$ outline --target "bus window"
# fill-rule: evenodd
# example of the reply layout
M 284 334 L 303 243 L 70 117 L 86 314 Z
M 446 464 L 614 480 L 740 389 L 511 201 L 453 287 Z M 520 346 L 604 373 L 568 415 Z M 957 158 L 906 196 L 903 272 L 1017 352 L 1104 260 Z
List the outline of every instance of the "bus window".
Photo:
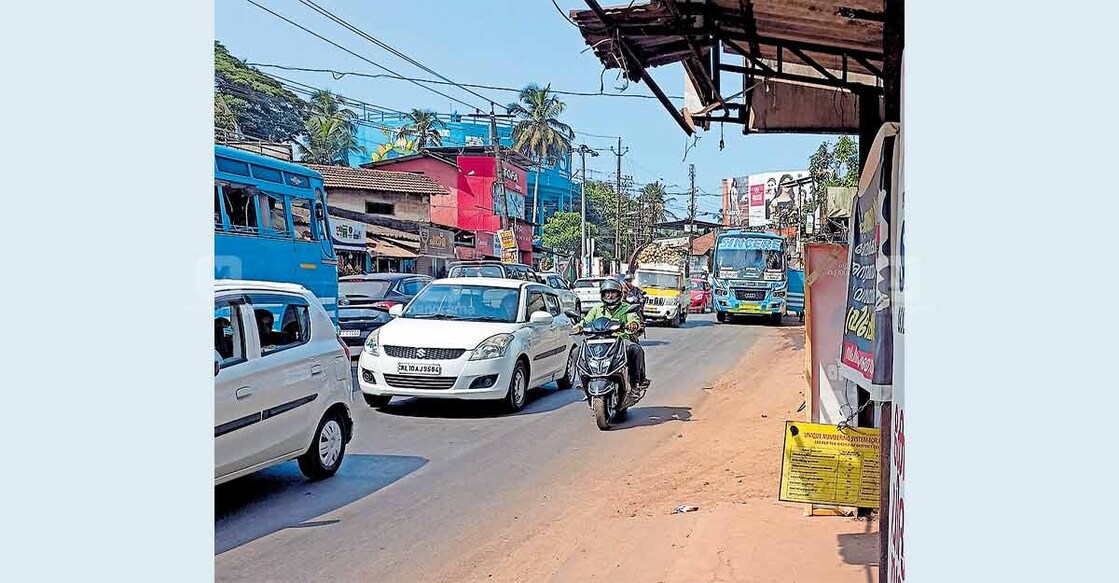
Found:
M 219 185 L 215 183 L 214 190 L 214 226 L 216 230 L 224 230 L 221 211 L 221 190 Z
M 235 231 L 256 231 L 258 227 L 255 196 L 246 188 L 234 186 L 221 189 L 225 200 L 225 207 L 231 229 Z
M 314 222 L 316 226 L 316 233 L 319 238 L 323 240 L 330 240 L 330 233 L 326 225 L 326 216 L 327 210 L 322 190 L 316 189 L 315 193 L 316 211 L 314 218 Z
M 263 198 L 268 218 L 267 227 L 276 234 L 286 237 L 288 234 L 286 201 L 282 196 L 265 193 Z
M 296 240 L 311 241 L 315 240 L 312 232 L 311 223 L 312 212 L 311 211 L 311 200 L 294 197 L 290 199 L 291 213 L 296 236 Z

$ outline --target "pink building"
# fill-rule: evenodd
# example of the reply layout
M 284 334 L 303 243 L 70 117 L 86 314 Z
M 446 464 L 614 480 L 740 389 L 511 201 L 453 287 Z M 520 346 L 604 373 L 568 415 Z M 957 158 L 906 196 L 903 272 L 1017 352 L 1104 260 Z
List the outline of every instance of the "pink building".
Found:
M 531 225 L 524 221 L 525 197 L 527 189 L 527 173 L 525 168 L 508 159 L 503 160 L 505 192 L 504 200 L 494 194 L 495 170 L 494 158 L 482 148 L 449 148 L 434 152 L 427 152 L 364 164 L 362 167 L 421 174 L 434 181 L 448 191 L 447 195 L 431 197 L 430 219 L 432 223 L 474 233 L 474 247 L 456 246 L 456 255 L 463 259 L 501 258 L 500 248 L 495 244 L 496 233 L 501 229 L 503 209 L 507 207 L 516 234 L 522 263 L 532 264 L 532 242 Z

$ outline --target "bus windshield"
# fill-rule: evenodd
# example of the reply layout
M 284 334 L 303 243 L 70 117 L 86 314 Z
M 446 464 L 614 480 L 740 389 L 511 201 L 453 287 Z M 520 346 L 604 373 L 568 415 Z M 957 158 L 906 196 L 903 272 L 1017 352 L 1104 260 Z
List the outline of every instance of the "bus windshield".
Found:
M 764 270 L 785 270 L 785 259 L 781 240 L 761 238 L 732 237 L 720 240 L 717 245 L 714 259 L 715 275 L 719 277 L 733 277 L 760 276 Z

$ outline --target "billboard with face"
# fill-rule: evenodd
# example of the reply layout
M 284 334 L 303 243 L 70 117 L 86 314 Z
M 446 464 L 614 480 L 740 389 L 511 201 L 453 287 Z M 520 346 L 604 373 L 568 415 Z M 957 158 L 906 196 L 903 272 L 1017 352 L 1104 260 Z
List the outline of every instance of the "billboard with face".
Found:
M 739 177 L 731 179 L 731 208 L 723 209 L 733 226 L 767 226 L 781 215 L 811 201 L 811 184 L 799 184 L 797 182 L 810 176 L 807 170 L 770 172 Z

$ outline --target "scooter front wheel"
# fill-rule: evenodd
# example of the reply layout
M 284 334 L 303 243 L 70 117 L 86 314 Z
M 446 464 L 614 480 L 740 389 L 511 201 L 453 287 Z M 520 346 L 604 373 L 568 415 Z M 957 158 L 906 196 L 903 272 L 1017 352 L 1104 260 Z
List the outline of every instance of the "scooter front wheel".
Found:
M 605 395 L 591 397 L 591 408 L 597 425 L 600 430 L 609 430 L 611 421 L 615 414 L 613 393 Z

